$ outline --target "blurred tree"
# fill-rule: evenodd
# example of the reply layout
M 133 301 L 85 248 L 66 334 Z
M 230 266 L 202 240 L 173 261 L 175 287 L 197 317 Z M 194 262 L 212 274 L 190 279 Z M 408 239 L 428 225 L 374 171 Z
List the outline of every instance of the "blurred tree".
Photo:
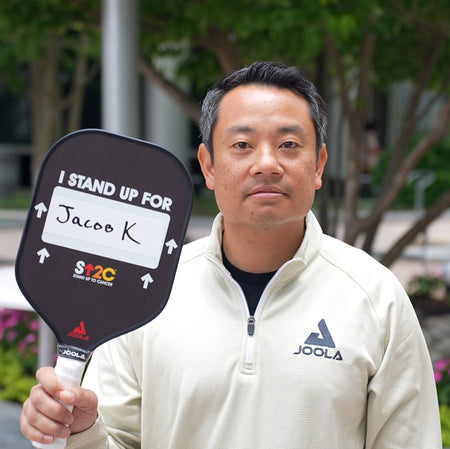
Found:
M 330 2 L 322 23 L 327 51 L 338 83 L 344 114 L 349 124 L 350 137 L 345 196 L 345 240 L 353 244 L 359 235 L 365 235 L 364 249 L 370 252 L 376 232 L 385 212 L 391 207 L 407 181 L 409 173 L 434 146 L 448 134 L 450 119 L 450 101 L 448 97 L 450 78 L 448 62 L 450 58 L 450 5 L 443 1 L 428 2 L 417 0 L 400 0 L 387 2 L 375 0 L 363 2 Z M 384 178 L 371 211 L 363 216 L 358 212 L 357 205 L 360 190 L 359 177 L 361 170 L 360 150 L 363 146 L 364 126 L 370 86 L 376 86 L 388 92 L 389 84 L 404 80 L 411 80 L 412 89 L 392 151 Z M 393 263 L 392 254 L 399 255 L 404 247 L 449 205 L 450 185 L 447 190 L 413 227 L 388 252 L 382 260 L 386 265 Z M 440 109 L 439 119 L 423 134 L 421 139 L 409 150 L 423 120 L 435 106 Z M 421 100 L 428 89 L 433 89 L 434 94 L 428 97 L 425 105 Z
M 0 43 L 2 50 L 0 54 L 0 79 L 9 85 L 13 92 L 24 92 L 30 103 L 31 115 L 31 135 L 33 152 L 32 165 L 32 174 L 35 179 L 43 158 L 53 143 L 65 134 L 80 127 L 85 88 L 90 79 L 98 72 L 99 42 L 99 29 L 98 24 L 99 8 L 96 3 L 85 0 L 70 0 L 62 2 L 55 0 L 41 0 L 34 2 L 23 2 L 19 0 L 6 0 L 0 3 Z
M 351 244 L 363 236 L 365 249 L 370 253 L 379 223 L 407 181 L 408 174 L 447 132 L 450 121 L 449 68 L 450 4 L 445 0 L 319 0 L 315 2 L 303 0 L 235 0 L 220 3 L 215 0 L 168 0 L 164 2 L 140 0 L 141 34 L 141 72 L 176 100 L 194 122 L 199 122 L 200 101 L 208 87 L 220 76 L 255 60 L 273 60 L 301 66 L 327 99 L 338 93 L 349 132 L 345 184 L 345 240 Z M 18 88 L 27 85 L 24 73 L 28 76 L 30 96 L 33 106 L 33 144 L 37 152 L 36 163 L 57 137 L 76 127 L 76 122 L 62 130 L 62 110 L 75 110 L 73 100 L 83 98 L 80 94 L 90 72 L 87 61 L 99 55 L 99 3 L 88 0 L 41 0 L 37 2 L 6 0 L 0 3 L 0 77 Z M 372 209 L 362 214 L 357 208 L 360 193 L 361 152 L 371 90 L 376 87 L 389 95 L 389 85 L 406 79 L 412 83 L 412 89 L 383 182 Z M 411 229 L 386 256 L 384 262 L 390 265 L 395 255 L 450 204 L 450 187 Z M 439 118 L 408 151 L 421 124 L 433 108 L 439 108 Z M 321 221 L 326 230 L 330 209 L 326 187 L 321 197 Z M 64 96 L 61 90 L 61 73 L 71 73 L 72 86 Z M 429 88 L 434 92 L 424 105 L 422 96 Z M 189 90 L 182 86 L 181 79 L 188 80 Z M 170 70 L 162 62 L 171 59 Z M 329 152 L 339 152 L 339 148 L 329 148 Z
M 362 235 L 365 250 L 371 252 L 378 226 L 407 181 L 408 175 L 426 154 L 447 134 L 450 121 L 450 102 L 448 98 L 450 77 L 449 65 L 450 6 L 446 0 L 429 1 L 423 0 L 323 0 L 316 2 L 285 0 L 232 0 L 221 4 L 213 0 L 167 1 L 163 7 L 149 0 L 142 0 L 143 50 L 141 65 L 143 72 L 171 94 L 195 122 L 199 117 L 199 100 L 208 84 L 219 76 L 254 60 L 274 60 L 300 65 L 315 81 L 326 98 L 337 85 L 344 118 L 349 127 L 349 146 L 347 151 L 344 206 L 345 220 L 345 240 L 352 244 Z M 364 133 L 371 89 L 377 87 L 387 94 L 392 83 L 407 80 L 412 83 L 412 89 L 382 185 L 371 210 L 363 214 L 357 209 L 361 189 L 361 149 L 364 145 Z M 389 266 L 407 244 L 446 208 L 450 206 L 449 188 L 393 247 L 382 261 Z M 192 80 L 193 91 L 188 95 L 152 64 L 157 56 L 177 57 L 179 74 Z M 422 122 L 434 107 L 440 109 L 439 118 L 408 153 L 412 140 Z M 325 201 L 320 222 L 326 223 L 330 204 Z M 423 104 L 423 94 L 430 89 L 435 93 Z
M 141 0 L 142 38 L 142 50 L 141 67 L 144 73 L 166 90 L 177 100 L 196 123 L 199 118 L 199 102 L 207 89 L 218 78 L 224 74 L 256 60 L 274 60 L 290 64 L 298 64 L 314 78 L 316 61 L 323 44 L 322 33 L 317 22 L 318 6 L 312 2 L 285 0 L 232 0 L 222 3 L 212 0 L 169 0 L 162 5 L 150 0 Z M 177 88 L 177 82 L 170 79 L 164 71 L 158 71 L 158 57 L 172 56 L 177 62 L 178 76 L 190 79 L 191 91 L 187 93 Z

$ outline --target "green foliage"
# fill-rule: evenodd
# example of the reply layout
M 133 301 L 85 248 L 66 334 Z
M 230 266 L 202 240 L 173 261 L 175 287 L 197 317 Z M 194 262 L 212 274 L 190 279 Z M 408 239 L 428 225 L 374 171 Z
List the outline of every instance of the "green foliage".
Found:
M 223 69 L 219 63 L 219 56 L 233 51 L 239 64 L 248 64 L 256 60 L 280 60 L 290 63 L 300 63 L 304 67 L 313 68 L 315 58 L 323 47 L 319 21 L 319 7 L 313 2 L 305 2 L 301 4 L 292 0 L 261 0 L 257 2 L 246 0 L 231 0 L 227 2 L 188 0 L 183 2 L 174 0 L 158 4 L 149 0 L 142 0 L 140 4 L 142 25 L 141 42 L 142 51 L 149 59 L 153 56 L 173 55 L 177 57 L 177 73 L 186 77 L 201 87 L 198 96 L 202 96 L 205 89 L 223 73 Z
M 78 37 L 81 32 L 89 33 L 93 38 L 87 51 L 90 56 L 99 58 L 100 52 L 99 27 L 99 3 L 88 0 L 68 0 L 62 2 L 58 0 L 44 0 L 25 2 L 18 0 L 5 0 L 0 2 L 0 45 L 2 49 L 0 53 L 0 76 L 2 81 L 6 82 L 14 92 L 19 93 L 27 84 L 26 65 L 35 60 L 40 56 L 48 39 L 57 39 L 65 50 L 61 60 L 65 69 L 70 69 L 73 62 L 73 55 L 79 49 Z
M 440 415 L 442 434 L 443 446 L 446 447 L 450 447 L 450 407 L 445 405 L 441 405 L 440 408 Z
M 450 92 L 448 80 L 450 4 L 447 0 L 400 0 L 393 2 L 385 0 L 320 0 L 316 1 L 282 0 L 229 0 L 225 2 L 214 0 L 167 0 L 163 2 L 140 0 L 140 54 L 155 65 L 167 79 L 187 81 L 193 101 L 197 107 L 207 88 L 226 71 L 257 60 L 274 60 L 301 66 L 324 94 L 331 93 L 337 85 L 350 104 L 344 113 L 355 118 L 349 137 L 354 148 L 358 145 L 358 133 L 363 127 L 369 99 L 365 91 L 377 86 L 385 91 L 396 81 L 412 80 L 425 89 L 433 88 L 440 96 Z M 40 57 L 46 42 L 53 37 L 64 50 L 60 60 L 66 75 L 72 70 L 82 32 L 90 35 L 89 57 L 98 58 L 100 46 L 100 3 L 89 0 L 41 0 L 37 1 L 5 0 L 0 2 L 0 78 L 19 91 L 26 85 L 30 64 Z M 437 194 L 448 189 L 449 174 L 442 171 L 448 164 L 448 156 L 440 159 L 437 179 L 426 193 L 426 204 L 432 203 Z M 411 207 L 413 188 L 411 184 L 402 195 L 410 196 L 406 203 L 398 202 L 405 207 Z M 370 46 L 364 47 L 366 42 L 373 43 L 373 56 Z M 166 73 L 161 68 L 170 65 Z M 363 56 L 371 56 L 367 62 Z M 403 147 L 392 151 L 404 151 Z
M 450 166 L 448 162 L 450 159 L 450 138 L 448 137 L 438 143 L 426 153 L 424 157 L 417 166 L 416 169 L 421 170 L 432 171 L 436 177 L 432 184 L 425 190 L 424 199 L 425 207 L 428 207 L 436 201 L 443 192 L 450 189 Z M 404 209 L 410 209 L 414 207 L 415 189 L 416 182 L 411 182 L 405 186 L 396 200 L 394 207 Z M 383 153 L 378 165 L 374 171 L 374 180 L 377 185 L 380 185 L 392 154 L 392 148 Z M 417 136 L 412 143 L 412 147 L 420 140 Z
M 35 377 L 27 373 L 22 363 L 22 359 L 20 353 L 12 349 L 6 350 L 0 347 L 0 400 L 14 401 L 23 403 L 29 395 L 31 387 L 37 383 Z
M 162 56 L 176 56 L 176 73 L 195 83 L 200 97 L 206 87 L 222 73 L 219 56 L 233 50 L 240 63 L 248 64 L 256 60 L 277 60 L 302 66 L 314 78 L 316 59 L 326 46 L 325 29 L 344 57 L 348 85 L 357 80 L 357 69 L 361 56 L 361 43 L 366 32 L 376 34 L 376 42 L 372 81 L 380 85 L 387 85 L 396 80 L 414 77 L 422 61 L 412 49 L 426 50 L 425 45 L 437 41 L 438 36 L 448 36 L 448 24 L 450 13 L 448 2 L 441 0 L 430 2 L 407 0 L 392 3 L 384 0 L 367 0 L 363 2 L 352 0 L 322 0 L 315 2 L 292 0 L 232 0 L 225 2 L 214 0 L 168 0 L 164 2 L 140 0 L 141 40 L 140 50 L 150 60 Z M 39 56 L 50 33 L 63 40 L 66 50 L 64 64 L 69 67 L 74 62 L 69 53 L 76 50 L 78 33 L 88 32 L 91 36 L 90 56 L 98 58 L 100 49 L 100 3 L 87 0 L 43 0 L 28 2 L 21 0 L 5 0 L 0 3 L 0 72 L 4 78 L 17 87 L 20 83 L 23 65 Z M 433 73 L 432 82 L 436 83 L 445 78 L 450 49 L 449 45 L 439 58 L 438 65 L 441 69 Z
M 435 276 L 416 276 L 409 282 L 407 288 L 408 294 L 411 298 L 418 297 L 426 297 L 435 299 L 439 299 L 442 291 L 445 291 L 446 286 L 446 282 L 441 277 Z
M 425 57 L 434 43 L 447 38 L 450 9 L 448 2 L 441 0 L 430 2 L 411 0 L 402 0 L 393 3 L 382 0 L 342 0 L 322 0 L 315 2 L 292 0 L 230 0 L 224 3 L 213 0 L 171 0 L 157 3 L 151 0 L 140 0 L 140 11 L 142 24 L 141 47 L 144 55 L 151 59 L 156 56 L 176 55 L 177 64 L 176 72 L 194 82 L 199 87 L 197 96 L 201 98 L 204 89 L 223 72 L 219 59 L 232 51 L 238 64 L 248 64 L 256 60 L 276 60 L 301 66 L 314 80 L 317 58 L 327 46 L 325 35 L 329 34 L 332 41 L 341 54 L 348 88 L 359 82 L 359 66 L 362 54 L 362 44 L 368 32 L 375 36 L 375 51 L 369 76 L 372 84 L 384 88 L 396 81 L 415 78 L 422 62 L 417 50 Z M 434 70 L 429 85 L 441 86 L 448 70 L 447 62 L 450 57 L 450 45 L 444 46 L 442 52 L 437 58 L 437 65 L 441 70 Z M 329 69 L 333 72 L 333 65 L 328 57 Z

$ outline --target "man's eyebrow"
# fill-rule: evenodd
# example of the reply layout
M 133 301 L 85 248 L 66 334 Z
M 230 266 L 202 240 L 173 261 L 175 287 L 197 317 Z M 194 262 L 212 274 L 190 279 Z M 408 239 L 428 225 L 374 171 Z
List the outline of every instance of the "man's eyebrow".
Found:
M 304 134 L 308 132 L 307 131 L 302 125 L 297 124 L 295 125 L 291 125 L 283 126 L 278 129 L 278 131 L 280 134 L 289 133 Z
M 254 133 L 255 131 L 253 127 L 242 125 L 244 126 L 238 125 L 234 125 L 225 130 L 227 134 L 242 133 Z
M 308 132 L 303 126 L 299 124 L 289 125 L 279 127 L 277 131 L 279 134 L 292 133 L 304 134 Z M 234 125 L 225 130 L 228 134 L 239 133 L 253 133 L 257 131 L 253 128 L 245 125 Z

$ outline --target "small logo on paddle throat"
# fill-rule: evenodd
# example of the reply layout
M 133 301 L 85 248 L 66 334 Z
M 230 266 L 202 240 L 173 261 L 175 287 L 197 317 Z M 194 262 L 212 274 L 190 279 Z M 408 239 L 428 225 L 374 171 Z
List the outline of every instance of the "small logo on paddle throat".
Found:
M 76 360 L 79 360 L 85 362 L 89 359 L 91 353 L 88 351 L 86 351 L 76 347 L 67 345 L 58 345 L 58 356 L 59 356 Z
M 305 341 L 304 345 L 300 345 L 298 349 L 294 354 L 297 355 L 312 355 L 318 357 L 322 357 L 326 359 L 338 360 L 342 361 L 343 359 L 339 350 L 336 350 L 336 346 L 324 319 L 323 319 L 317 324 L 321 334 L 313 331 Z
M 84 340 L 89 341 L 89 337 L 86 332 L 84 321 L 81 321 L 79 325 L 80 326 L 75 327 L 67 336 L 71 337 Z

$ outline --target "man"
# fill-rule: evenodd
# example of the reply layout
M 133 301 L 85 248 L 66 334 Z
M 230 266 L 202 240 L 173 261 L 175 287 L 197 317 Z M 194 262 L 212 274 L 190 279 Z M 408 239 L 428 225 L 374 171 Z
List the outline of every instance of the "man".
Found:
M 423 336 L 407 295 L 392 274 L 365 253 L 324 235 L 310 210 L 316 190 L 320 188 L 327 155 L 324 139 L 326 126 L 325 106 L 313 85 L 296 69 L 273 63 L 258 63 L 225 77 L 208 93 L 202 106 L 202 142 L 197 153 L 208 188 L 214 190 L 221 214 L 216 218 L 210 237 L 185 245 L 170 298 L 165 310 L 150 324 L 101 346 L 93 356 L 83 387 L 64 392 L 50 367 L 38 372 L 39 385 L 33 389 L 21 416 L 22 431 L 28 438 L 43 443 L 52 441 L 53 436 L 68 437 L 68 448 L 189 448 L 270 449 L 331 448 L 336 449 L 441 448 L 438 408 L 433 373 Z M 53 397 L 75 407 L 73 413 L 67 412 Z

